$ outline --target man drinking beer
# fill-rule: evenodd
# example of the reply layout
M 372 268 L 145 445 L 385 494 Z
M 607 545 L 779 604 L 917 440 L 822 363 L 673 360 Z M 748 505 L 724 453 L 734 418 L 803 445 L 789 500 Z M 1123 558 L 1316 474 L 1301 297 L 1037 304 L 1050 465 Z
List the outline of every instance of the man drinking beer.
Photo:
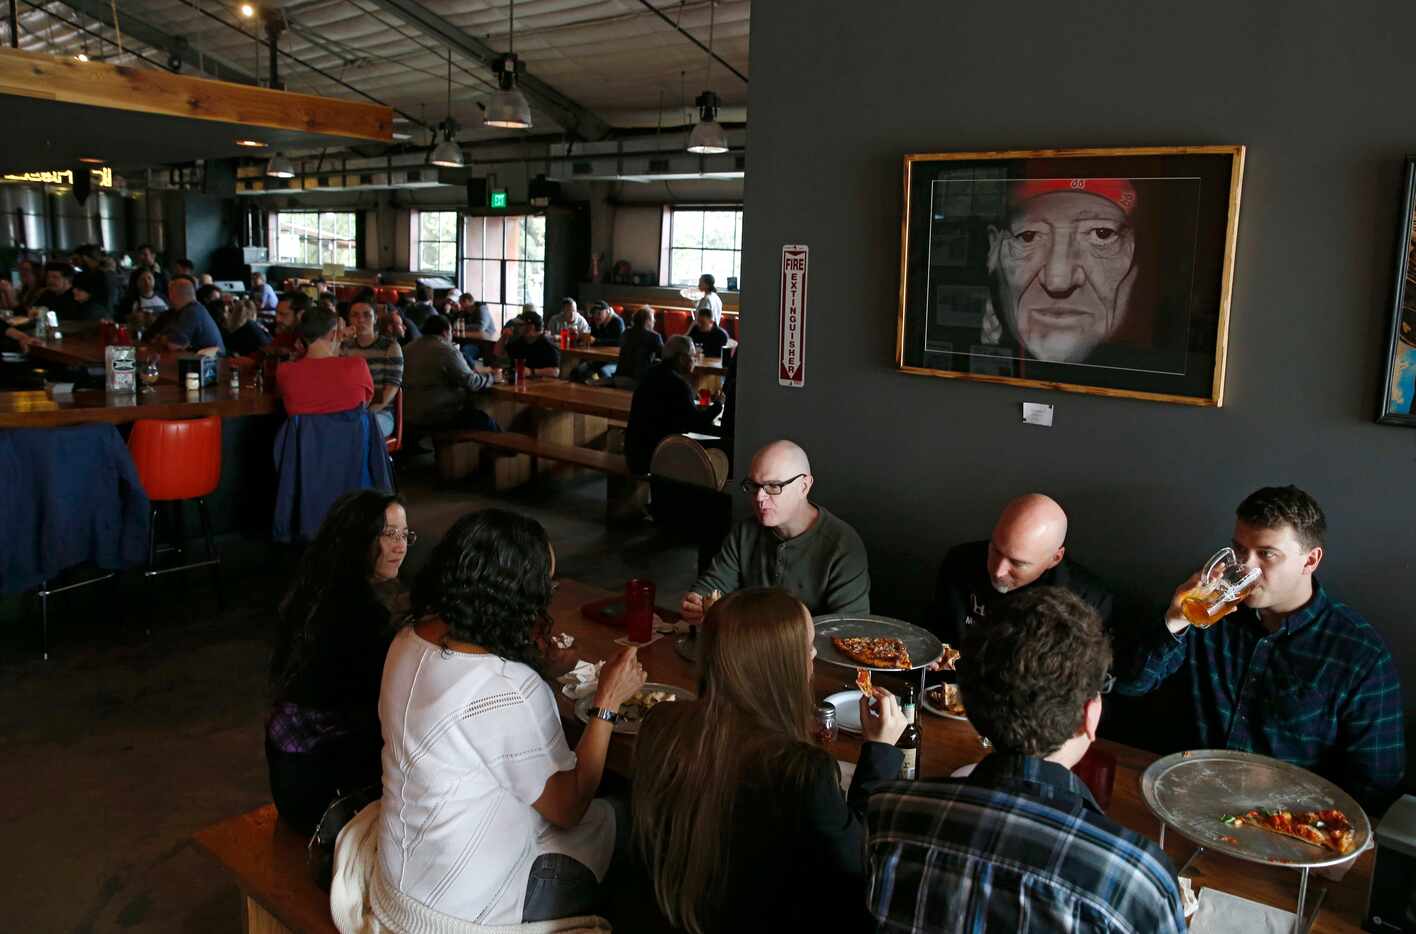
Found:
M 1310 494 L 1292 486 L 1262 488 L 1238 505 L 1232 547 L 1239 561 L 1261 573 L 1237 611 L 1202 629 L 1196 629 L 1181 611 L 1181 602 L 1199 581 L 1197 574 L 1176 590 L 1163 622 L 1140 634 L 1137 672 L 1117 684 L 1119 693 L 1137 695 L 1148 692 L 1182 669 L 1193 697 L 1193 718 L 1199 747 L 1250 751 L 1291 762 L 1330 779 L 1356 798 L 1375 821 L 1391 802 L 1404 773 L 1405 759 L 1401 690 L 1393 659 L 1378 632 L 1351 608 L 1330 598 L 1314 575 L 1324 556 L 1325 516 Z

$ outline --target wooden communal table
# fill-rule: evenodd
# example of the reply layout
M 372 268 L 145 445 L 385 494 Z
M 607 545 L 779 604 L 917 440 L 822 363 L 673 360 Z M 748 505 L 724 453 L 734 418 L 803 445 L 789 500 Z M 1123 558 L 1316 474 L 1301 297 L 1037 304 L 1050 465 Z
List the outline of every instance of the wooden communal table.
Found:
M 1298 873 L 1246 862 L 1207 851 L 1186 870 L 1198 890 L 1207 886 L 1291 911 L 1296 907 Z M 622 649 L 614 642 L 625 631 L 585 620 L 579 613 L 580 605 L 611 595 L 607 591 L 569 580 L 561 580 L 551 608 L 555 630 L 572 634 L 579 657 L 592 662 L 608 658 Z M 919 767 L 922 779 L 942 779 L 961 766 L 978 761 L 987 753 L 969 723 L 935 716 L 921 710 L 923 742 Z M 1097 746 L 1115 755 L 1119 764 L 1108 814 L 1113 820 L 1158 842 L 1160 825 L 1141 798 L 1140 777 L 1157 755 L 1102 739 Z M 1310 884 L 1327 890 L 1312 932 L 1360 932 L 1375 855 L 1370 851 L 1359 858 L 1340 882 L 1325 881 L 1315 876 Z M 675 651 L 673 636 L 666 635 L 638 653 L 649 680 L 697 689 L 692 666 Z M 627 777 L 633 773 L 633 737 L 616 735 L 610 745 L 607 767 Z M 843 670 L 817 662 L 815 686 L 818 699 L 842 688 L 849 681 Z M 830 750 L 838 760 L 854 763 L 859 757 L 860 738 L 843 731 Z M 1178 870 L 1197 849 L 1175 833 L 1167 833 L 1165 849 Z M 572 743 L 584 727 L 574 714 L 574 703 L 556 687 L 557 702 Z M 678 595 L 662 594 L 660 604 L 674 603 Z
M 540 377 L 528 379 L 516 385 L 497 383 L 488 390 L 489 412 L 504 430 L 526 435 L 545 445 L 565 447 L 591 447 L 617 454 L 618 442 L 610 436 L 610 428 L 623 426 L 628 419 L 632 394 L 627 390 L 573 383 L 561 379 Z M 498 456 L 494 462 L 494 485 L 499 492 L 525 484 L 534 474 L 577 469 L 549 458 L 533 458 L 523 453 L 512 456 Z M 480 456 L 476 445 L 461 444 L 439 450 L 439 473 L 445 479 L 456 479 L 474 472 Z

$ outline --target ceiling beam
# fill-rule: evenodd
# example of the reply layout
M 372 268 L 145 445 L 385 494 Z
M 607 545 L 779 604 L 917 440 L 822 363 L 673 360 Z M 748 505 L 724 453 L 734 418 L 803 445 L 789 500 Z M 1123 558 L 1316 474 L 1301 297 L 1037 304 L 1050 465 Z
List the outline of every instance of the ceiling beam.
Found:
M 517 83 L 532 105 L 548 115 L 562 128 L 584 140 L 597 141 L 608 137 L 612 128 L 603 118 L 536 77 L 526 74 Z M 438 40 L 444 44 L 489 66 L 501 53 L 433 12 L 416 0 L 372 0 L 376 5 L 395 14 L 425 34 Z
M 260 85 L 256 76 L 215 56 L 201 52 L 185 39 L 171 34 L 126 12 L 120 16 L 115 29 L 111 4 L 98 0 L 59 0 L 65 5 L 130 38 L 167 53 L 178 55 L 185 65 L 201 70 L 218 80 L 254 86 Z

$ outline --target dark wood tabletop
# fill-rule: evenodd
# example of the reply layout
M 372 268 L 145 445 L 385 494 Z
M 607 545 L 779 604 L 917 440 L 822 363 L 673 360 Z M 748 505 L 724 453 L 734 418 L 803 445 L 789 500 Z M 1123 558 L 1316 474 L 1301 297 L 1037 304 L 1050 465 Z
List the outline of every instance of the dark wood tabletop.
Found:
M 605 363 L 618 362 L 619 348 L 609 347 L 584 346 L 559 349 L 561 356 L 590 360 Z M 722 375 L 724 371 L 723 359 L 719 357 L 704 357 L 696 362 L 693 370 L 694 374 Z
M 489 393 L 498 401 L 513 402 L 534 407 L 596 416 L 625 422 L 629 416 L 632 394 L 629 390 L 581 384 L 555 378 L 530 378 L 516 385 L 499 383 L 491 387 Z
M 1207 886 L 1290 911 L 1296 908 L 1298 872 L 1241 861 L 1207 851 L 1186 872 L 1193 880 L 1196 892 Z M 612 595 L 609 591 L 563 578 L 550 607 L 555 631 L 572 634 L 579 657 L 592 662 L 608 658 L 622 649 L 614 640 L 624 637 L 624 629 L 587 621 L 578 611 L 583 604 Z M 926 779 L 944 778 L 960 766 L 979 761 L 988 752 L 968 722 L 935 716 L 922 710 L 923 741 L 920 753 L 920 776 Z M 1160 825 L 1141 797 L 1140 778 L 1145 769 L 1159 757 L 1153 753 L 1101 739 L 1097 747 L 1114 755 L 1119 763 L 1108 815 L 1119 823 L 1158 842 Z M 1315 876 L 1310 880 L 1309 907 L 1317 889 L 1326 888 L 1327 892 L 1312 932 L 1360 932 L 1375 855 L 1370 851 L 1359 858 L 1341 881 L 1329 881 Z M 638 652 L 649 680 L 694 689 L 697 681 L 691 665 L 674 650 L 675 636 L 666 635 Z M 607 767 L 627 777 L 633 773 L 633 737 L 616 735 L 611 743 Z M 817 661 L 815 687 L 819 698 L 841 689 L 850 680 L 846 671 Z M 1174 832 L 1166 834 L 1165 849 L 1178 870 L 1197 848 Z M 858 759 L 861 740 L 844 731 L 830 749 L 836 759 L 853 764 Z M 574 713 L 574 703 L 556 687 L 557 702 L 572 742 L 584 727 Z M 660 607 L 676 606 L 678 594 L 658 594 Z

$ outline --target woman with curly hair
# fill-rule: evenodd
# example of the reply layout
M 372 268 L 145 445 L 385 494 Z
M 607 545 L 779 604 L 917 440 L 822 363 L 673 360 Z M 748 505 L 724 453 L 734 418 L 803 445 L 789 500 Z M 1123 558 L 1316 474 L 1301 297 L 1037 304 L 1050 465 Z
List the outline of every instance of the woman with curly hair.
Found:
M 414 584 L 411 627 L 398 633 L 388 653 L 379 705 L 384 737 L 382 806 L 377 821 L 377 854 L 368 887 L 368 907 L 387 931 L 468 930 L 467 925 L 489 926 L 544 922 L 590 915 L 597 909 L 599 888 L 614 850 L 616 816 L 607 802 L 596 799 L 613 723 L 592 717 L 573 753 L 567 744 L 552 689 L 542 677 L 555 559 L 544 529 L 532 519 L 492 508 L 461 517 L 436 548 Z M 631 647 L 604 664 L 593 704 L 612 714 L 644 684 L 644 673 Z
M 782 589 L 756 588 L 733 593 L 715 604 L 705 619 L 699 643 L 698 698 L 694 702 L 657 705 L 642 723 L 636 746 L 632 805 L 634 853 L 648 882 L 616 886 L 616 892 L 632 893 L 614 919 L 617 931 L 841 931 L 864 930 L 864 831 L 862 819 L 866 785 L 898 776 L 902 755 L 894 746 L 907 723 L 893 695 L 876 687 L 872 704 L 859 698 L 864 741 L 848 796 L 840 793 L 838 763 L 810 737 L 815 705 L 811 688 L 814 630 L 810 614 L 800 601 Z
M 398 580 L 399 569 L 416 535 L 408 529 L 404 504 L 398 496 L 367 490 L 348 493 L 336 501 L 301 559 L 293 583 L 279 606 L 280 626 L 271 668 L 274 703 L 266 724 L 266 752 L 273 799 L 282 818 L 301 833 L 310 833 L 334 797 L 379 782 L 381 744 L 377 707 L 383 663 L 396 626 L 406 613 L 406 596 Z

